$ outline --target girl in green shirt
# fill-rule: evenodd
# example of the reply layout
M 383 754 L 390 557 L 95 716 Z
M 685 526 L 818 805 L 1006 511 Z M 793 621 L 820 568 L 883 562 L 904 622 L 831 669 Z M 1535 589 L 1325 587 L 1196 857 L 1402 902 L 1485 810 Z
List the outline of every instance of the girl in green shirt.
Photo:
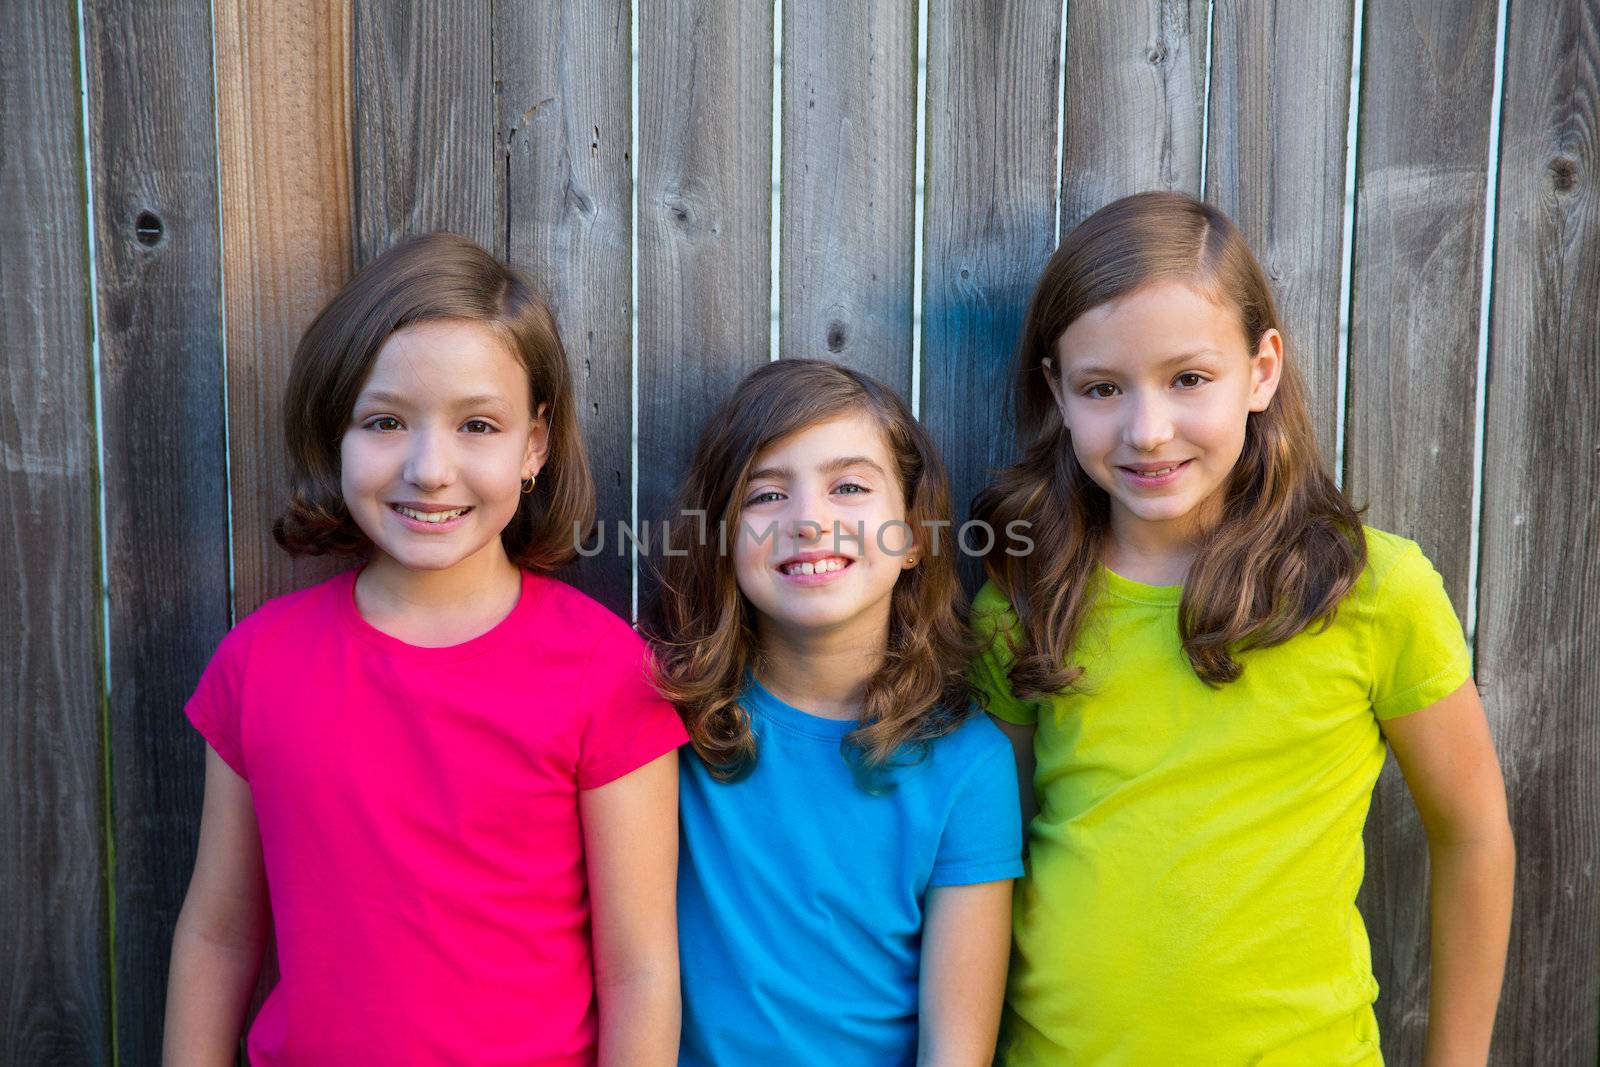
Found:
M 1380 1064 L 1369 944 L 1355 901 L 1363 870 L 1362 827 L 1388 742 L 1423 818 L 1432 862 L 1432 978 L 1427 1064 L 1485 1063 L 1503 966 L 1509 921 L 1513 852 L 1502 780 L 1458 621 L 1435 570 L 1413 542 L 1365 527 L 1325 471 L 1266 277 L 1233 223 L 1213 207 L 1183 195 L 1151 192 L 1109 204 L 1068 235 L 1045 268 L 1027 316 L 1014 387 L 1026 454 L 978 498 L 975 515 L 997 529 L 1030 522 L 1031 551 L 997 547 L 986 560 L 990 580 L 973 606 L 983 653 L 973 671 L 980 699 L 1011 736 L 1023 771 L 1030 859 L 1014 905 L 1014 948 L 998 1062 L 1017 1067 L 1069 1064 Z

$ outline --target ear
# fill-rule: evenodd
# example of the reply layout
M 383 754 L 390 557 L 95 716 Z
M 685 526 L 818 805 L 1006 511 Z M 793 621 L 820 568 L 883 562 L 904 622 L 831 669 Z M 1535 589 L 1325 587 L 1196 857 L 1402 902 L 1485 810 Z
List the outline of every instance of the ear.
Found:
M 1065 403 L 1063 393 L 1063 385 L 1058 367 L 1052 358 L 1046 357 L 1040 363 L 1040 372 L 1044 377 L 1048 388 L 1063 419 L 1065 418 Z
M 541 471 L 548 459 L 550 424 L 548 403 L 541 403 L 537 407 L 530 422 L 530 433 L 523 460 L 522 467 L 524 479 L 535 476 Z
M 1275 329 L 1269 329 L 1263 335 L 1251 360 L 1251 383 L 1248 410 L 1255 412 L 1264 411 L 1270 404 L 1280 383 L 1283 367 L 1283 344 L 1281 334 Z

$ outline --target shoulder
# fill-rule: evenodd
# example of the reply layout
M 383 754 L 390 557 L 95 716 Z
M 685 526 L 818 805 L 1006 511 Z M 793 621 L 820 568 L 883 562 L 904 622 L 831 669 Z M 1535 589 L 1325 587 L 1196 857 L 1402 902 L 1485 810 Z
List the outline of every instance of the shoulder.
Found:
M 1356 592 L 1360 599 L 1376 611 L 1412 602 L 1418 595 L 1431 595 L 1443 587 L 1442 578 L 1417 543 L 1411 539 L 1367 526 L 1363 528 L 1367 552 L 1367 564 L 1357 581 Z
M 973 601 L 970 611 L 971 627 L 980 640 L 980 644 L 985 650 L 997 635 L 1004 634 L 1010 635 L 1017 627 L 1017 616 L 1006 594 L 992 581 L 986 581 Z
M 1002 731 L 979 709 L 973 708 L 966 716 L 958 727 L 931 742 L 938 760 L 958 770 L 1003 758 L 1008 764 L 1013 757 L 1010 743 Z
M 316 627 L 322 625 L 339 610 L 341 598 L 351 597 L 356 571 L 349 569 L 319 583 L 270 599 L 240 619 L 225 637 L 219 650 L 241 650 L 264 640 L 270 641 L 282 637 L 304 640 L 320 640 Z
M 597 661 L 636 662 L 644 655 L 645 643 L 631 624 L 588 595 L 560 580 L 543 575 L 530 574 L 529 590 L 537 600 L 531 623 L 538 629 L 540 641 L 564 645 L 575 650 L 587 652 L 590 658 Z

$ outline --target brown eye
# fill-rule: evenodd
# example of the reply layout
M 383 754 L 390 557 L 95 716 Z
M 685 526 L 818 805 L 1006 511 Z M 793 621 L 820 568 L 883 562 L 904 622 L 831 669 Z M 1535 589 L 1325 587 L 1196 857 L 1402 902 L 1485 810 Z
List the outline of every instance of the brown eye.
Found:
M 1085 396 L 1100 399 L 1107 399 L 1116 395 L 1116 387 L 1110 383 L 1098 382 L 1087 387 L 1084 391 Z
M 382 432 L 391 432 L 400 428 L 400 422 L 392 416 L 380 416 L 367 421 L 365 428 Z
M 1205 383 L 1206 379 L 1200 374 L 1193 372 L 1184 372 L 1178 376 L 1176 380 L 1179 385 L 1184 388 L 1194 388 Z

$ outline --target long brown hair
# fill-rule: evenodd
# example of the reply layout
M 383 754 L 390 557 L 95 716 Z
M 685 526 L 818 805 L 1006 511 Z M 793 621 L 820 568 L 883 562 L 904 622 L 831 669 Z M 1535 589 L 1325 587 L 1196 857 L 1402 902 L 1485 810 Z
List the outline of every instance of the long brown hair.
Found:
M 1082 314 L 1155 282 L 1184 282 L 1221 307 L 1236 309 L 1252 354 L 1268 330 L 1285 332 L 1264 274 L 1236 226 L 1217 208 L 1183 194 L 1155 192 L 1126 197 L 1101 208 L 1067 235 L 1044 269 L 1026 316 L 1013 379 L 1017 426 L 1025 454 L 975 499 L 974 516 L 995 526 L 1026 519 L 1036 549 L 1024 557 L 990 551 L 985 569 L 1009 600 L 1017 620 L 1010 680 L 1016 693 L 1033 700 L 1073 686 L 1085 668 L 1068 662 L 1089 604 L 1109 525 L 1110 499 L 1080 466 L 1041 367 L 1062 335 Z M 1214 686 L 1233 681 L 1242 673 L 1238 652 L 1282 643 L 1319 621 L 1326 624 L 1365 566 L 1366 552 L 1358 514 L 1338 490 L 1322 463 L 1299 376 L 1285 343 L 1284 367 L 1276 394 L 1265 410 L 1248 414 L 1243 451 L 1223 486 L 1222 519 L 1203 537 L 1185 580 L 1178 621 L 1183 648 L 1197 675 Z
M 748 672 L 761 664 L 752 608 L 738 588 L 732 556 L 723 547 L 739 528 L 744 493 L 753 460 L 774 442 L 832 418 L 863 411 L 879 428 L 896 466 L 907 507 L 906 521 L 915 534 L 918 563 L 900 575 L 891 596 L 889 631 L 883 662 L 868 683 L 859 726 L 846 739 L 847 754 L 870 770 L 897 760 L 904 746 L 917 747 L 956 728 L 965 717 L 969 699 L 963 673 L 972 651 L 963 619 L 964 598 L 956 574 L 947 475 L 934 444 L 898 396 L 882 382 L 833 363 L 786 358 L 750 372 L 706 424 L 669 523 L 670 545 L 642 628 L 655 647 L 659 688 L 683 716 L 696 752 L 720 780 L 735 780 L 752 770 L 757 754 L 749 713 L 740 704 Z
M 567 360 L 552 313 L 527 280 L 469 239 L 445 231 L 406 239 L 370 262 L 329 301 L 303 334 L 295 353 L 285 395 L 284 428 L 291 464 L 291 492 L 288 507 L 272 528 L 278 543 L 291 554 L 364 556 L 372 546 L 346 508 L 340 481 L 340 447 L 360 391 L 384 343 L 399 330 L 422 322 L 456 319 L 482 323 L 496 332 L 528 374 L 532 412 L 546 404 L 549 449 L 532 493 L 525 494 L 501 537 L 509 557 L 517 565 L 547 572 L 570 560 L 594 521 L 594 488 L 577 420 Z

